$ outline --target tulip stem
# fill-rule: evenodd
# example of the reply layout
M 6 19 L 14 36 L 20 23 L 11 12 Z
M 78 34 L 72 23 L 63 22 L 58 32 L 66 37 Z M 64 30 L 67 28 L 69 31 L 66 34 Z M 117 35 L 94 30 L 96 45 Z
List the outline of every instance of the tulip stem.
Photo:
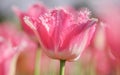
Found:
M 40 57 L 41 53 L 40 55 L 41 51 L 39 50 L 37 50 L 36 53 L 35 66 L 34 75 L 40 75 Z
M 65 67 L 65 62 L 67 61 L 63 60 L 60 60 L 60 75 L 64 75 Z

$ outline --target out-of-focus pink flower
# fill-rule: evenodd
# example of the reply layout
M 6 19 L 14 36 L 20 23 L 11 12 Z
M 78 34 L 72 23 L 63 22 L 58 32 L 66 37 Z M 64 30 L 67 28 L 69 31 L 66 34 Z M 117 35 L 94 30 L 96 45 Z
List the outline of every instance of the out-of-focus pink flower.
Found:
M 19 31 L 14 27 L 10 24 L 8 23 L 4 23 L 0 24 L 0 75 L 9 75 L 10 70 L 12 70 L 10 66 L 11 66 L 12 61 L 14 57 L 18 56 L 22 51 L 27 50 L 34 50 L 38 47 L 37 46 L 27 35 L 22 32 Z
M 38 37 L 44 52 L 50 57 L 53 58 L 58 59 L 67 60 L 69 61 L 78 59 L 82 52 L 88 44 L 90 41 L 92 37 L 95 30 L 96 20 L 92 19 L 89 18 L 89 14 L 90 12 L 85 9 L 78 12 L 73 9 L 65 8 L 67 9 L 61 8 L 58 8 L 50 10 L 43 15 L 39 16 L 39 18 L 33 18 L 29 16 L 24 17 L 24 20 L 29 27 L 34 31 L 37 37 Z
M 9 60 L 11 60 L 11 57 L 13 55 L 13 50 L 12 50 L 13 48 L 11 46 L 10 42 L 7 41 L 6 42 L 5 41 L 3 42 L 3 41 L 0 41 L 0 75 L 8 75 L 9 72 L 6 71 L 10 71 L 8 70 L 11 67 L 7 65 L 10 65 L 10 63 Z M 4 60 L 5 58 L 9 58 L 8 61 Z M 9 62 L 9 64 L 7 64 Z M 8 57 L 8 56 L 10 56 Z M 5 52 L 6 51 L 6 52 Z M 12 52 L 11 51 L 12 51 Z M 9 54 L 10 53 L 10 54 Z M 10 58 L 9 57 L 10 57 Z
M 117 3 L 116 5 L 114 0 L 105 0 L 99 1 L 100 0 L 96 1 L 96 3 L 93 3 L 97 5 L 93 7 L 95 7 L 95 10 L 97 14 L 100 18 L 102 20 L 105 22 L 106 32 L 106 39 L 108 43 L 108 45 L 109 45 L 111 49 L 111 53 L 120 60 L 120 39 L 119 41 L 120 35 L 120 9 L 118 5 L 117 7 Z M 97 2 L 99 4 L 96 4 Z M 95 1 L 90 1 L 93 2 Z
M 23 19 L 24 16 L 30 16 L 34 18 L 37 18 L 41 15 L 45 13 L 47 9 L 46 8 L 46 7 L 39 3 L 37 3 L 29 7 L 29 9 L 25 12 L 24 12 L 20 10 L 16 7 L 13 7 L 13 11 L 15 12 L 19 19 L 21 24 L 23 27 L 23 28 L 28 34 L 33 35 L 34 35 L 33 31 L 29 28 L 30 27 L 26 25 Z
M 110 59 L 109 58 L 109 53 L 107 49 L 107 45 L 105 37 L 105 32 L 104 27 L 102 22 L 100 22 L 99 27 L 98 25 L 97 30 L 95 34 L 93 42 L 93 46 L 92 50 L 91 50 L 93 54 L 92 58 L 94 61 L 96 73 L 98 75 L 109 75 L 111 71 Z
M 108 55 L 105 50 L 96 50 L 98 49 L 94 50 L 94 58 L 96 69 L 96 71 L 97 75 L 109 75 L 111 70 L 110 61 Z
M 115 57 L 117 57 L 120 60 L 120 40 L 119 39 L 120 38 L 120 29 L 119 29 L 120 28 L 120 18 L 113 17 L 112 15 L 111 18 L 115 18 L 116 21 L 113 21 L 113 23 L 107 23 L 109 24 L 108 27 L 106 27 L 106 38 L 107 38 L 108 43 L 111 49 L 111 51 Z M 120 17 L 120 14 L 116 16 L 118 16 Z M 113 24 L 114 23 L 114 24 Z

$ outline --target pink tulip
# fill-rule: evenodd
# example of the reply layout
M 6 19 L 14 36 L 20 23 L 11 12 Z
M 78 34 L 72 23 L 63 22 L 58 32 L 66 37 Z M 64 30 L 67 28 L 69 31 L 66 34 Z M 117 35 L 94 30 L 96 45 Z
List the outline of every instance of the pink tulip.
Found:
M 27 26 L 23 20 L 23 17 L 26 16 L 30 16 L 36 18 L 37 18 L 41 15 L 45 13 L 47 9 L 46 10 L 45 6 L 41 5 L 43 4 L 37 3 L 29 7 L 29 9 L 25 12 L 24 12 L 20 10 L 16 7 L 13 7 L 13 11 L 15 12 L 19 19 L 21 24 L 23 27 L 23 28 L 28 34 L 33 35 L 34 34 L 33 31 L 28 27 L 30 26 Z
M 96 71 L 97 75 L 109 75 L 111 70 L 110 61 L 107 55 L 107 51 L 106 53 L 105 50 L 94 50 L 94 57 L 95 61 Z
M 50 57 L 56 59 L 67 60 L 69 61 L 78 59 L 85 48 L 89 43 L 92 37 L 95 30 L 96 20 L 92 19 L 89 18 L 89 14 L 90 12 L 86 10 L 82 10 L 78 12 L 73 9 L 69 8 L 66 9 L 62 8 L 55 8 L 57 9 L 50 10 L 43 15 L 39 16 L 39 18 L 33 18 L 29 16 L 24 17 L 24 20 L 29 27 L 34 31 L 36 35 L 39 39 L 39 40 L 44 52 Z
M 11 73 L 12 68 L 15 67 L 16 66 L 12 66 L 12 67 L 11 69 L 11 65 L 12 63 L 14 58 L 18 58 L 17 57 L 22 51 L 27 50 L 35 50 L 37 47 L 37 45 L 30 39 L 29 38 L 27 35 L 22 32 L 19 31 L 14 27 L 10 24 L 8 23 L 3 23 L 1 24 L 0 25 L 0 75 L 11 75 Z M 13 75 L 13 72 L 12 74 Z
M 6 72 L 10 70 L 7 70 L 11 67 L 7 65 L 11 65 L 10 64 L 9 60 L 11 60 L 11 58 L 10 58 L 13 54 L 12 48 L 13 49 L 11 46 L 10 42 L 6 41 L 2 42 L 4 41 L 0 41 L 0 75 L 10 75 L 8 73 L 10 72 Z M 6 60 L 4 59 L 9 58 Z M 7 64 L 8 62 L 9 64 Z M 9 55 L 9 53 L 10 53 L 10 54 Z M 8 56 L 9 56 L 9 57 L 8 58 Z M 8 60 L 8 61 L 7 62 L 7 60 Z
M 109 53 L 107 49 L 107 45 L 105 37 L 105 32 L 103 23 L 100 23 L 98 27 L 97 25 L 97 30 L 95 34 L 94 39 L 92 43 L 93 43 L 93 46 L 91 50 L 93 54 L 92 59 L 93 59 L 95 64 L 94 63 L 95 67 L 96 73 L 98 75 L 109 75 L 111 71 L 111 67 L 110 62 L 111 62 L 109 58 L 111 58 L 107 55 L 109 55 Z
M 106 32 L 106 39 L 113 55 L 120 60 L 120 39 L 119 41 L 120 35 L 120 8 L 116 5 L 115 5 L 113 0 L 106 0 L 104 1 L 104 0 L 100 2 L 98 6 L 94 6 L 97 7 L 96 10 L 96 11 L 98 15 L 101 19 L 102 20 L 105 22 Z M 102 3 L 103 1 L 104 3 Z M 102 7 L 101 5 L 102 4 Z

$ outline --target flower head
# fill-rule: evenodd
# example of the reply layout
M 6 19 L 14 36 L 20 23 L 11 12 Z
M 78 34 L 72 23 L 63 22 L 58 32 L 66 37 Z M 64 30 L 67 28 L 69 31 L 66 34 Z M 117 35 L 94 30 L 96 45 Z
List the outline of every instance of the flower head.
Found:
M 90 19 L 89 16 L 89 11 L 86 10 L 86 9 L 79 11 L 75 11 L 74 9 L 68 8 L 55 8 L 57 9 L 48 10 L 44 15 L 40 15 L 39 18 L 33 18 L 29 16 L 24 17 L 24 20 L 27 25 L 34 31 L 36 35 L 39 39 L 41 45 L 45 53 L 49 56 L 56 59 L 68 60 L 69 61 L 78 59 L 81 54 L 85 48 L 88 44 L 92 37 L 95 30 L 96 20 L 94 19 Z
M 38 46 L 30 39 L 29 39 L 27 35 L 22 32 L 19 31 L 14 27 L 8 23 L 3 23 L 2 25 L 1 23 L 0 30 L 0 63 L 7 59 L 11 58 L 12 57 L 17 54 L 18 54 L 22 51 L 25 50 L 29 50 L 29 49 L 33 50 Z M 9 28 L 8 26 L 9 24 Z M 32 47 L 29 47 L 30 46 Z
M 33 35 L 34 34 L 32 30 L 27 26 L 23 20 L 23 17 L 26 16 L 30 16 L 34 18 L 37 18 L 41 15 L 45 13 L 47 9 L 46 10 L 45 6 L 41 5 L 43 4 L 37 3 L 29 7 L 29 9 L 25 12 L 24 12 L 20 10 L 16 7 L 13 7 L 13 11 L 15 12 L 18 17 L 23 28 L 28 34 Z
M 29 50 L 34 50 L 38 47 L 37 46 L 25 33 L 19 31 L 9 23 L 1 23 L 0 26 L 0 75 L 10 75 L 11 71 L 12 70 L 12 72 L 13 73 L 14 73 L 13 70 L 14 69 L 12 69 L 11 68 L 11 63 L 13 63 L 13 59 L 16 59 L 19 54 L 23 51 L 26 50 L 24 51 Z M 16 66 L 12 66 L 12 68 L 13 68 Z M 13 75 L 13 74 L 11 74 L 12 75 Z

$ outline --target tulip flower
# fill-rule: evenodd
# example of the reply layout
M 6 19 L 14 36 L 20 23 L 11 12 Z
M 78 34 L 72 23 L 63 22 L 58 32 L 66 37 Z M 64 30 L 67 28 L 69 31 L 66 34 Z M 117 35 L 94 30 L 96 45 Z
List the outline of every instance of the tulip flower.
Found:
M 37 18 L 41 15 L 45 13 L 47 9 L 46 8 L 46 7 L 39 3 L 37 3 L 29 7 L 29 9 L 25 12 L 22 11 L 16 7 L 13 7 L 13 10 L 18 17 L 23 28 L 29 35 L 34 35 L 33 31 L 28 27 L 30 26 L 27 26 L 23 20 L 24 15 L 25 16 L 29 16 Z
M 14 27 L 10 26 L 12 25 L 8 23 L 4 23 L 0 24 L 0 75 L 14 75 L 14 74 L 15 64 L 18 56 L 22 51 L 27 50 L 35 50 L 33 49 L 37 47 L 35 43 L 30 39 L 29 38 L 27 35 L 19 31 Z M 12 65 L 14 64 L 14 65 L 11 69 L 11 65 Z M 12 62 L 14 61 L 14 63 Z
M 71 13 L 68 10 L 64 9 L 55 9 L 50 11 L 44 15 L 39 17 L 39 18 L 34 19 L 28 16 L 24 17 L 25 22 L 29 25 L 37 35 L 43 48 L 45 53 L 52 58 L 64 60 L 68 60 L 68 61 L 72 60 L 76 60 L 80 55 L 83 50 L 89 42 L 95 30 L 95 28 L 96 20 L 92 19 L 88 19 L 90 18 L 88 16 L 89 12 L 85 10 L 83 11 Z
M 69 61 L 73 61 L 78 59 L 83 51 L 89 43 L 93 35 L 95 30 L 96 20 L 94 19 L 90 19 L 89 16 L 90 12 L 84 9 L 85 10 L 77 11 L 73 10 L 75 9 L 69 8 L 55 8 L 57 9 L 48 10 L 44 15 L 40 15 L 39 18 L 33 18 L 30 16 L 28 16 L 24 17 L 24 20 L 27 25 L 32 29 L 38 38 L 42 47 L 44 52 L 50 57 L 52 58 L 61 60 L 60 73 L 60 75 L 63 75 L 63 70 L 61 73 L 61 69 L 63 69 L 64 63 L 66 60 Z
M 39 16 L 44 14 L 47 10 L 45 6 L 40 3 L 36 3 L 34 4 L 28 8 L 29 9 L 25 12 L 22 11 L 16 7 L 13 7 L 13 10 L 18 17 L 23 28 L 26 33 L 28 33 L 32 38 L 33 36 L 33 39 L 37 42 L 39 41 L 37 40 L 36 39 L 34 36 L 34 33 L 30 27 L 26 25 L 23 19 L 23 17 L 28 16 L 30 16 L 34 18 L 38 18 Z M 40 53 L 36 52 L 36 56 L 38 56 L 38 54 Z M 36 61 L 37 61 L 37 60 L 36 59 Z M 36 63 L 36 65 L 37 65 L 37 64 Z M 35 73 L 36 73 L 36 72 L 35 71 Z
M 109 58 L 111 58 L 107 55 L 109 55 L 109 51 L 107 49 L 107 43 L 105 38 L 105 34 L 104 23 L 100 22 L 99 25 L 98 27 L 97 25 L 97 30 L 94 37 L 93 44 L 92 52 L 93 54 L 92 59 L 94 59 L 95 63 L 94 61 L 95 64 L 95 68 L 97 75 L 109 75 L 111 71 L 111 67 L 110 62 L 111 62 Z
M 15 65 L 12 66 L 12 69 L 11 67 L 12 63 L 15 64 L 16 60 L 17 57 L 15 52 L 17 51 L 12 47 L 12 46 L 10 42 L 6 41 L 0 41 L 0 75 L 13 75 L 14 73 Z M 14 57 L 13 58 L 13 56 L 14 56 Z
M 112 54 L 119 60 L 120 60 L 120 39 L 119 41 L 120 35 L 120 29 L 119 31 L 120 25 L 120 16 L 119 18 L 120 14 L 117 14 L 120 12 L 115 11 L 117 12 L 116 16 L 118 17 L 114 17 L 115 19 L 111 21 L 112 20 L 108 19 L 109 21 L 107 22 L 110 22 L 106 24 L 108 25 L 106 28 L 106 35 L 107 41 L 111 49 Z M 110 18 L 114 18 L 110 15 L 109 14 Z
M 95 9 L 96 12 L 100 19 L 104 21 L 105 22 L 104 26 L 105 26 L 106 33 L 106 37 L 107 43 L 109 46 L 111 50 L 110 50 L 113 55 L 118 59 L 120 60 L 120 39 L 119 41 L 120 35 L 120 28 L 119 30 L 120 26 L 120 13 L 119 9 L 120 9 L 117 5 L 113 4 L 116 3 L 112 0 L 111 1 L 109 0 L 103 0 L 99 2 L 98 0 L 96 3 L 98 2 L 99 4 L 94 5 Z M 101 5 L 102 3 L 102 7 Z M 114 15 L 111 15 L 112 14 Z

